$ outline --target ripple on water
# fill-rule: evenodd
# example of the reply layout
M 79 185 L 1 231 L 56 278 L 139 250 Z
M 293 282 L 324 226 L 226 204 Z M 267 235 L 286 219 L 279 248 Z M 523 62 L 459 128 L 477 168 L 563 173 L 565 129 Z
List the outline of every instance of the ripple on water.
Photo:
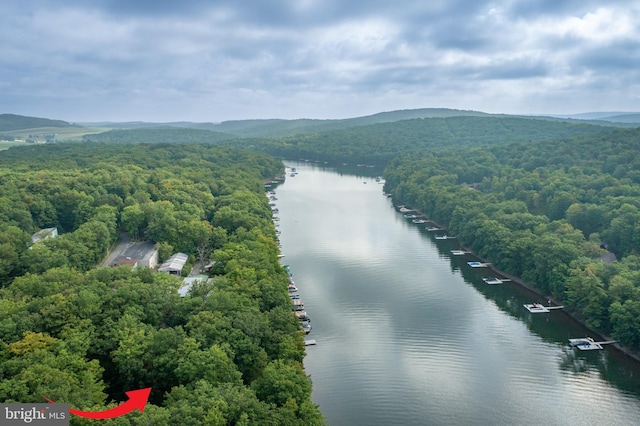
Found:
M 510 291 L 506 288 L 477 285 L 485 271 L 469 271 L 464 260 L 443 256 L 448 252 L 389 207 L 388 200 L 364 188 L 361 180 L 341 179 L 334 174 L 302 165 L 300 177 L 286 182 L 278 196 L 281 216 L 282 243 L 307 311 L 312 318 L 313 330 L 309 338 L 317 339 L 318 345 L 306 348 L 305 367 L 313 382 L 313 398 L 331 425 L 516 424 L 520 425 L 611 424 L 640 424 L 640 404 L 637 396 L 621 392 L 602 376 L 609 374 L 595 354 L 585 354 L 566 347 L 566 339 L 559 343 L 555 327 L 565 327 L 563 323 L 554 323 L 551 317 L 531 319 L 518 314 L 524 302 L 512 294 L 507 302 L 500 301 L 500 292 Z M 313 176 L 302 177 L 306 173 L 317 173 Z

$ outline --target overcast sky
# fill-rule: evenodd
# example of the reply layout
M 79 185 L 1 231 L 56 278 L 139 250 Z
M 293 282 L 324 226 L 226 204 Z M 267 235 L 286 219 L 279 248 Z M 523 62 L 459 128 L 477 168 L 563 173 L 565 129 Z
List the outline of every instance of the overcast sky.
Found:
M 399 109 L 442 107 L 511 114 L 576 113 L 591 111 L 640 111 L 640 2 L 625 0 L 393 0 L 1 0 L 0 7 L 0 112 L 74 121 L 217 121 L 254 118 L 346 118 Z

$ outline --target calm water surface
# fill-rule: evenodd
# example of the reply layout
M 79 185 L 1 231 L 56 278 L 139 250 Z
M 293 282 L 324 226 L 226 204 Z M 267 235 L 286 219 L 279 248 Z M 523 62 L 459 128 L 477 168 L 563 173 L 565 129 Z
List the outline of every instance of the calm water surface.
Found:
M 276 188 L 284 262 L 289 264 L 314 329 L 309 336 L 319 343 L 306 349 L 305 367 L 313 382 L 313 397 L 330 425 L 640 425 L 640 365 L 611 348 L 583 353 L 569 347 L 566 339 L 590 334 L 561 311 L 532 315 L 522 305 L 541 300 L 514 284 L 486 285 L 481 278 L 493 275 L 487 270 L 468 267 L 469 256 L 452 256 L 449 250 L 458 248 L 454 240 L 436 241 L 431 233 L 405 219 L 382 193 L 382 185 L 364 175 L 376 172 L 361 168 L 361 177 L 306 163 L 286 162 L 300 173 Z

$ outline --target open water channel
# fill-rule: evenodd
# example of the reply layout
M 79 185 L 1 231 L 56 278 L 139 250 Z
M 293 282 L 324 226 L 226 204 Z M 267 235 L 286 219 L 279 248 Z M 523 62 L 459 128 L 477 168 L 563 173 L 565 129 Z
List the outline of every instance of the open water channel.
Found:
M 317 340 L 317 346 L 308 346 L 304 365 L 313 382 L 313 398 L 330 425 L 640 425 L 640 365 L 608 345 L 602 351 L 579 351 L 568 346 L 568 339 L 591 334 L 561 310 L 543 314 L 530 314 L 523 304 L 544 301 L 514 283 L 486 285 L 481 278 L 495 275 L 483 268 L 469 268 L 470 255 L 453 256 L 450 250 L 458 248 L 456 240 L 435 240 L 433 234 L 399 214 L 373 177 L 382 171 L 358 167 L 355 174 L 310 163 L 286 162 L 287 166 L 296 168 L 299 173 L 276 188 L 284 263 L 289 264 L 314 330 L 306 338 Z

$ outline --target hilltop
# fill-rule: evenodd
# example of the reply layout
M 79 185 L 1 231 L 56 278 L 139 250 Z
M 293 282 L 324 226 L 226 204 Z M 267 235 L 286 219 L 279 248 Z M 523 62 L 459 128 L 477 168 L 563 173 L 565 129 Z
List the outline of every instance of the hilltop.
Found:
M 173 122 L 159 122 L 155 123 L 138 121 L 122 122 L 85 122 L 81 125 L 121 130 L 161 128 L 184 128 L 213 131 L 239 137 L 278 137 L 338 130 L 361 126 L 421 118 L 438 118 L 462 116 L 491 116 L 491 114 L 475 111 L 460 110 L 441 108 L 421 108 L 423 109 L 399 110 L 377 113 L 372 115 L 341 119 L 314 119 L 310 118 L 290 119 L 248 119 L 223 121 L 218 123 L 212 122 L 189 122 L 185 121 Z
M 0 132 L 6 132 L 31 129 L 46 128 L 58 128 L 73 127 L 75 126 L 63 120 L 54 120 L 43 118 L 31 117 L 12 114 L 0 114 Z

